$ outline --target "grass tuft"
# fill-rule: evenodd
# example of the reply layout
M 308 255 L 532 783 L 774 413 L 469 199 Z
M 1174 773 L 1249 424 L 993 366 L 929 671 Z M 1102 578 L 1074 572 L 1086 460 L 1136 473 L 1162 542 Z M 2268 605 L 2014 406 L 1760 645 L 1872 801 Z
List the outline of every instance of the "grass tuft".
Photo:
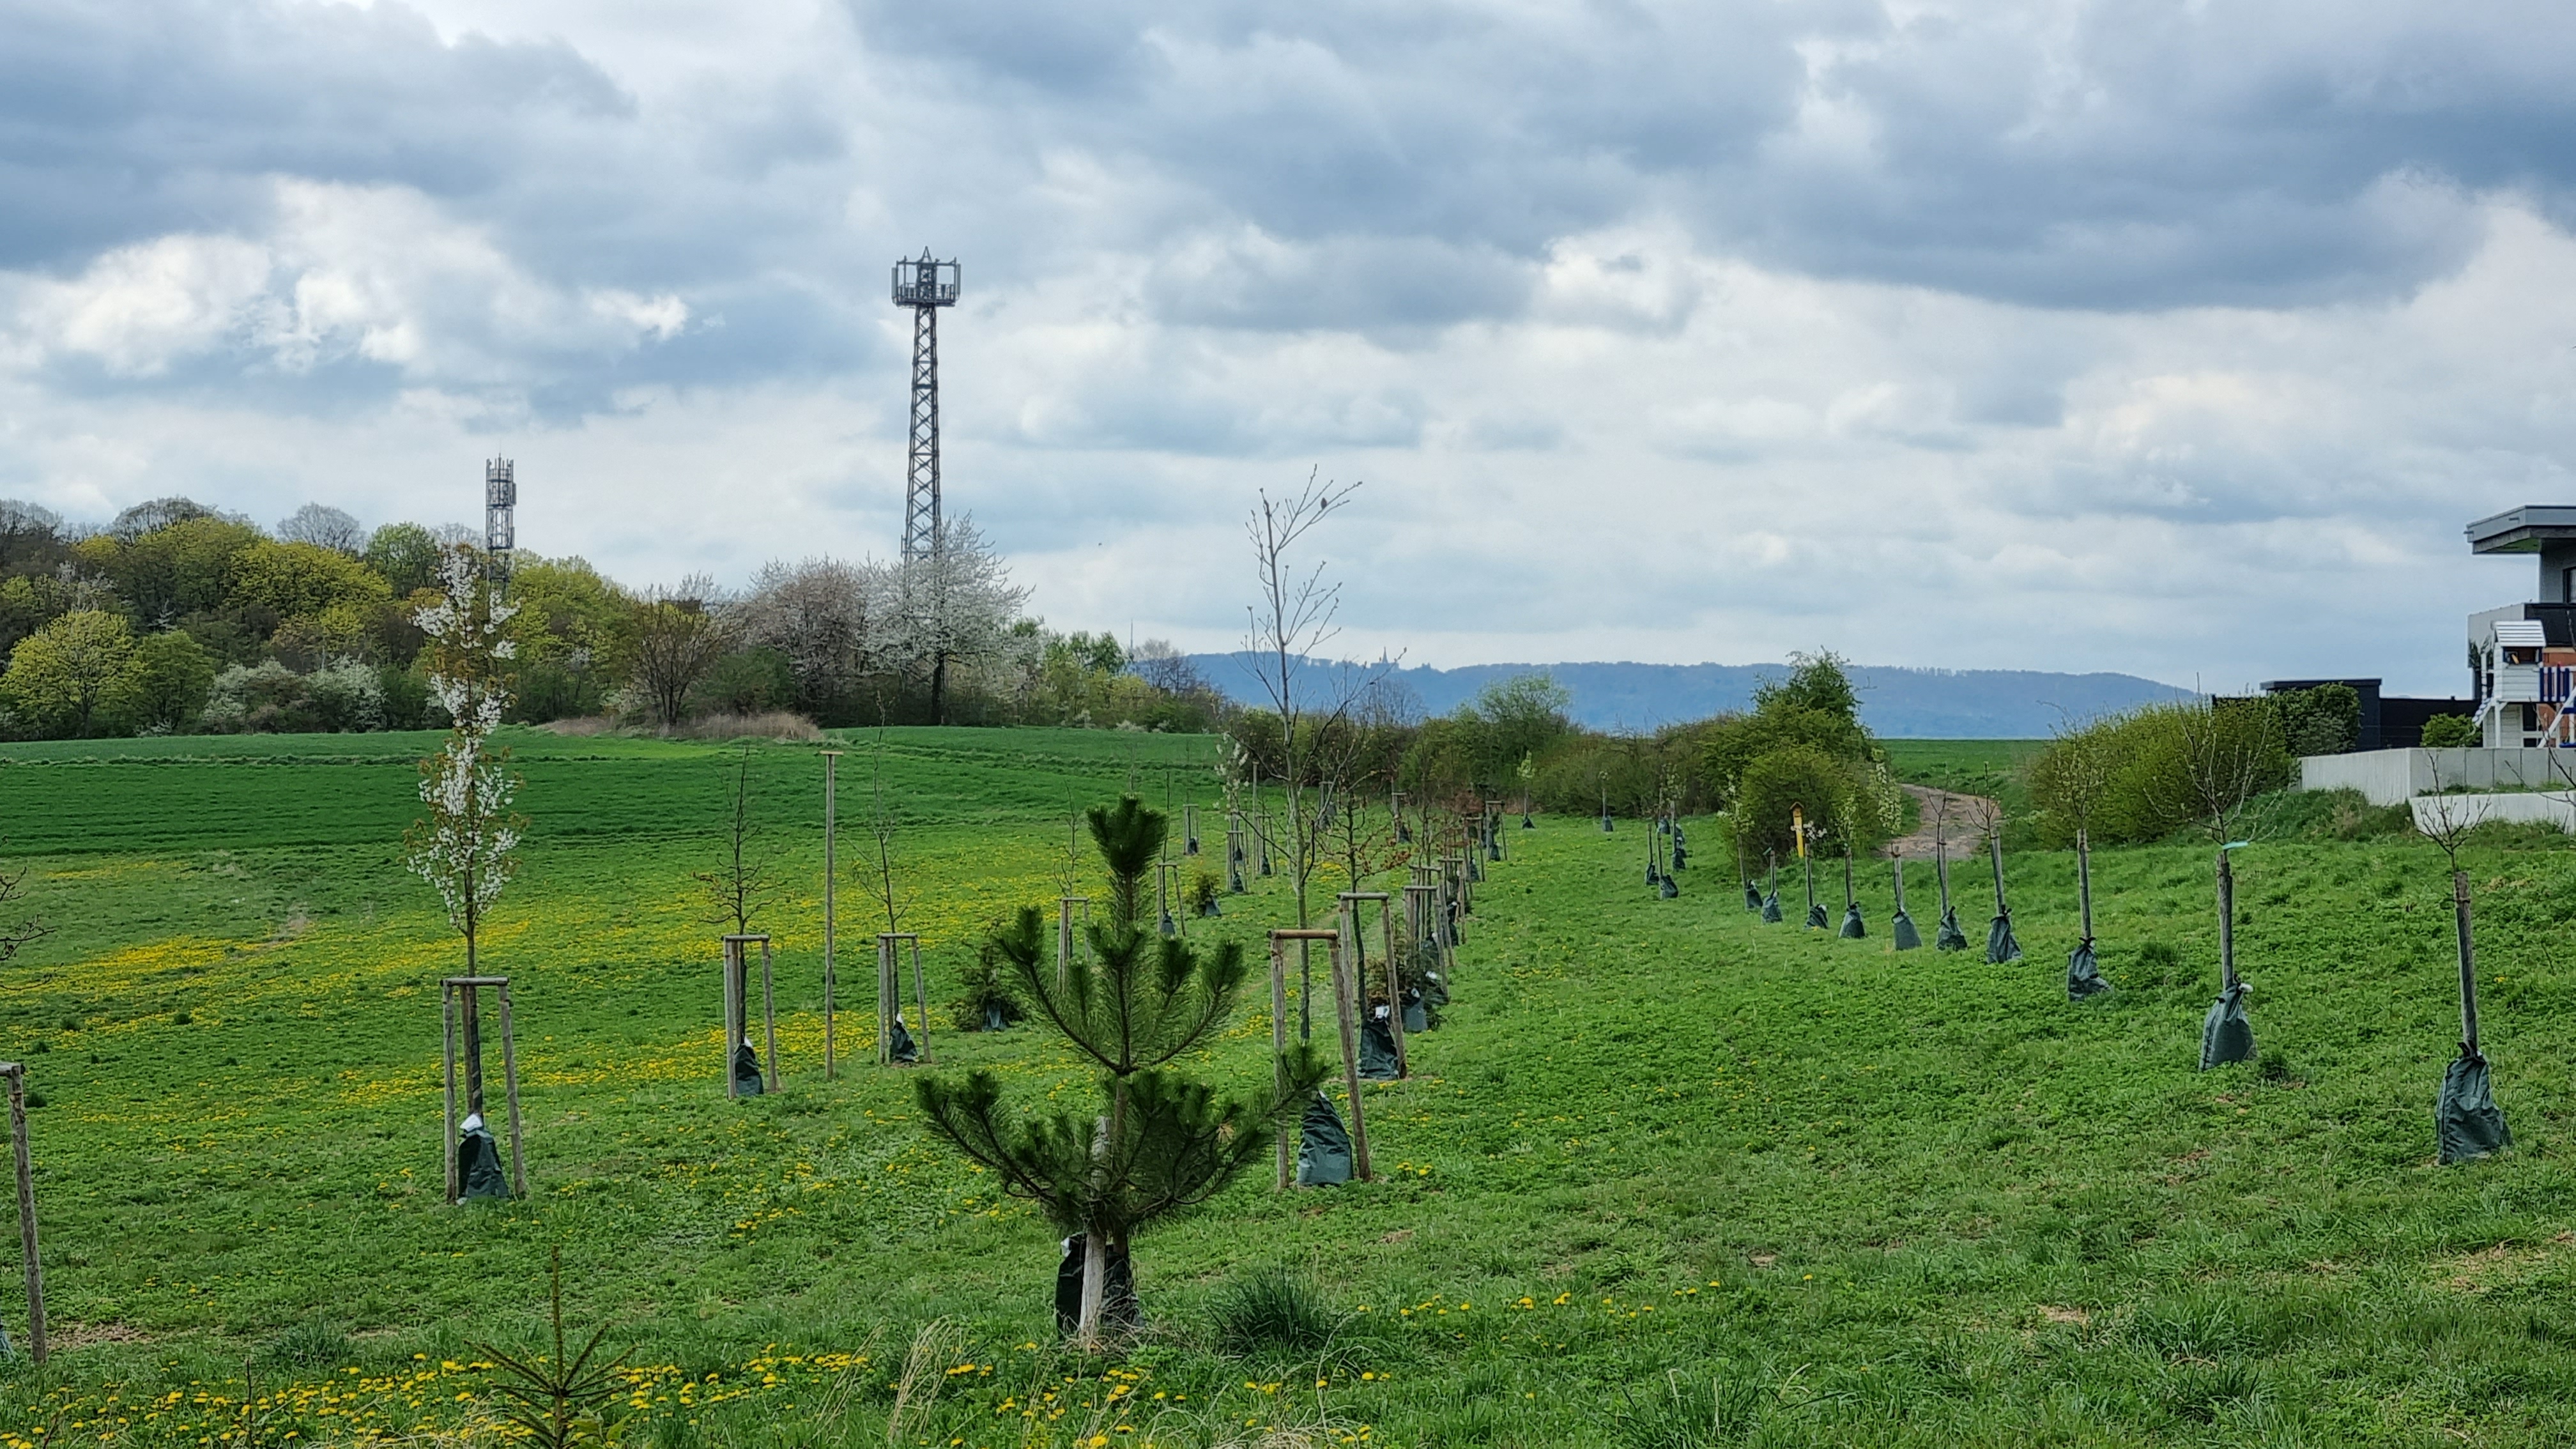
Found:
M 1327 1346 L 1339 1327 L 1339 1320 L 1324 1305 L 1316 1289 L 1305 1278 L 1283 1269 L 1271 1269 L 1221 1285 L 1211 1297 L 1208 1310 L 1220 1351 L 1239 1356 L 1272 1353 L 1309 1353 Z
M 298 1322 L 269 1340 L 257 1355 L 263 1365 L 274 1370 L 331 1368 L 347 1362 L 352 1352 L 351 1341 L 342 1329 L 329 1321 L 316 1318 Z

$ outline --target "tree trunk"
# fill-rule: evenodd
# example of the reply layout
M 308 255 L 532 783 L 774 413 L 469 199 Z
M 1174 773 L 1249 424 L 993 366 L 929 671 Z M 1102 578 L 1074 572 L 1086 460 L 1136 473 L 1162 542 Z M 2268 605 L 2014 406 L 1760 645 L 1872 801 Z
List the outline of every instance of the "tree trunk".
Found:
M 930 721 L 933 725 L 944 725 L 945 685 L 947 662 L 944 651 L 935 654 L 931 676 Z
M 1082 1290 L 1076 1338 L 1077 1346 L 1086 1352 L 1098 1352 L 1102 1346 L 1101 1324 L 1105 1298 L 1105 1266 L 1108 1249 L 1108 1235 L 1095 1225 L 1086 1230 Z
M 1096 1217 L 1086 1228 L 1083 1288 L 1077 1328 L 1077 1343 L 1087 1352 L 1098 1352 L 1103 1345 L 1102 1320 L 1105 1296 L 1106 1264 L 1112 1236 Z M 1122 1139 L 1128 1092 L 1128 1080 L 1123 1075 L 1113 1078 L 1110 1113 L 1100 1118 L 1095 1145 L 1094 1192 L 1105 1195 L 1110 1185 L 1106 1177 L 1109 1156 Z
M 2082 939 L 2087 942 L 2093 941 L 2093 919 L 2089 877 L 2089 836 L 2085 827 L 2079 823 L 2076 840 L 2079 870 L 2079 892 Z
M 2473 963 L 2474 959 L 2469 878 L 2465 872 L 2455 870 L 2453 880 L 2461 1006 L 2462 1044 L 2464 1055 L 2473 1059 L 2480 1057 L 2478 1013 Z
M 463 989 L 461 1007 L 461 1031 L 468 1115 L 480 1115 L 484 1109 L 484 1090 L 478 1005 L 479 989 L 469 986 Z
M 2221 848 L 2216 870 L 2218 903 L 2220 915 L 2220 937 L 2223 990 L 2233 990 L 2238 984 L 2233 949 L 2233 885 L 2232 866 L 2226 851 Z

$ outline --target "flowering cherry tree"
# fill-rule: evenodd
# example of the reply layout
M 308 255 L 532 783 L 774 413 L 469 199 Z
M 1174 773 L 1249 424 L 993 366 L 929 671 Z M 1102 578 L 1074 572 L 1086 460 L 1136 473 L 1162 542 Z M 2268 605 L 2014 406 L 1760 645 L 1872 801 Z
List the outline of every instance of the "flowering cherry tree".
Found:
M 427 634 L 430 690 L 454 722 L 442 750 L 421 760 L 419 794 L 428 811 L 407 830 L 408 866 L 438 891 L 451 923 L 465 938 L 468 974 L 475 974 L 478 924 L 516 870 L 515 853 L 527 821 L 509 808 L 522 779 L 507 772 L 508 750 L 489 744 L 510 700 L 515 646 L 503 631 L 517 609 L 504 603 L 469 547 L 447 549 L 440 560 L 439 601 L 416 611 L 413 622 Z

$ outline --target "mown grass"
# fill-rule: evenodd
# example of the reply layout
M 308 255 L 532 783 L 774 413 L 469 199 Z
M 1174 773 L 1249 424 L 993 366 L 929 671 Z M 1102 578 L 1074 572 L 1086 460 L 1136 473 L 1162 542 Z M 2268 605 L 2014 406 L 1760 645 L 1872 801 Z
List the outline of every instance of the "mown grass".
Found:
M 2183 845 L 2098 853 L 2095 882 L 2110 1000 L 2073 1007 L 2061 987 L 2075 917 L 2069 856 L 2015 854 L 2009 882 L 2027 962 L 1888 951 L 1884 867 L 1863 874 L 1866 942 L 1760 925 L 1707 853 L 1671 902 L 1643 886 L 1634 823 L 1542 822 L 1491 872 L 1445 1026 L 1414 1043 L 1417 1078 L 1368 1090 L 1378 1184 L 1279 1198 L 1257 1181 L 1137 1248 L 1151 1337 L 1116 1364 L 1079 1361 L 1053 1345 L 1051 1233 L 920 1137 L 902 1073 L 818 1074 L 817 767 L 809 747 L 755 750 L 801 885 L 777 910 L 789 1089 L 748 1103 L 722 1099 L 711 928 L 690 897 L 722 796 L 724 749 L 656 742 L 528 742 L 530 862 L 498 914 L 489 965 L 517 977 L 534 1196 L 469 1211 L 439 1207 L 436 980 L 457 954 L 395 862 L 409 766 L 329 763 L 292 741 L 247 768 L 108 758 L 0 768 L 15 850 L 37 838 L 33 905 L 61 928 L 0 975 L 0 1049 L 31 1061 L 51 1302 L 65 1346 L 50 1370 L 8 1369 L 0 1406 L 16 1443 L 236 1443 L 248 1360 L 265 1444 L 472 1426 L 489 1391 L 474 1344 L 530 1342 L 541 1321 L 546 1251 L 563 1247 L 573 1317 L 635 1344 L 631 1443 L 1249 1443 L 1275 1426 L 1388 1444 L 2562 1443 L 2576 1371 L 2567 1061 L 2576 984 L 2558 946 L 2576 902 L 2576 852 L 2526 836 L 2475 848 L 2490 1053 L 2519 1148 L 2465 1170 L 2434 1166 L 2429 1108 L 2455 1033 L 2446 884 L 2431 847 L 2392 838 L 2267 842 L 2239 855 L 2240 948 L 2265 1064 L 2203 1076 L 2191 1069 L 2215 970 L 2207 851 Z M 889 764 L 918 921 L 945 976 L 981 920 L 1059 889 L 1066 807 L 1141 782 L 1204 741 L 963 732 L 909 735 Z M 942 1069 L 989 1064 L 1026 1100 L 1087 1101 L 1084 1075 L 1037 1031 L 933 1038 Z M 1226 1083 L 1254 1078 L 1268 1023 L 1253 1010 L 1201 1068 Z M 1198 930 L 1245 941 L 1288 911 L 1274 881 Z M 1973 863 L 1952 880 L 1974 936 L 1992 897 Z M 94 798 L 123 835 L 104 845 L 78 823 Z M 842 896 L 850 942 L 869 928 L 854 884 Z M 1933 884 L 1918 868 L 1908 898 L 1928 928 Z M 845 823 L 869 772 L 843 760 Z M 1247 1331 L 1263 1298 L 1295 1332 Z
M 1893 774 L 1901 781 L 2000 800 L 2009 812 L 2019 814 L 2029 807 L 2029 797 L 2022 775 L 2023 768 L 2047 746 L 2045 740 L 1957 740 L 1895 739 L 1883 741 Z

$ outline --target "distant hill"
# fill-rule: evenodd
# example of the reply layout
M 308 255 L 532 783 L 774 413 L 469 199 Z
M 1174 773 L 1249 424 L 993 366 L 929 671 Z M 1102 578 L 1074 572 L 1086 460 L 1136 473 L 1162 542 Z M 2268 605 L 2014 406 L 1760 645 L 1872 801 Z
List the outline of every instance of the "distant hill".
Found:
M 2125 674 L 1853 666 L 1852 676 L 1861 696 L 1864 720 L 1875 733 L 1892 738 L 2037 738 L 2049 734 L 2065 717 L 2078 720 L 2147 703 L 2189 697 L 2188 690 Z M 1595 729 L 1650 728 L 1748 707 L 1756 683 L 1785 674 L 1787 665 L 1588 663 L 1476 665 L 1444 670 L 1425 666 L 1395 670 L 1394 677 L 1416 694 L 1426 714 L 1447 714 L 1492 681 L 1544 671 L 1573 693 L 1572 716 Z M 1249 705 L 1265 702 L 1241 654 L 1191 655 L 1191 662 L 1226 696 Z

